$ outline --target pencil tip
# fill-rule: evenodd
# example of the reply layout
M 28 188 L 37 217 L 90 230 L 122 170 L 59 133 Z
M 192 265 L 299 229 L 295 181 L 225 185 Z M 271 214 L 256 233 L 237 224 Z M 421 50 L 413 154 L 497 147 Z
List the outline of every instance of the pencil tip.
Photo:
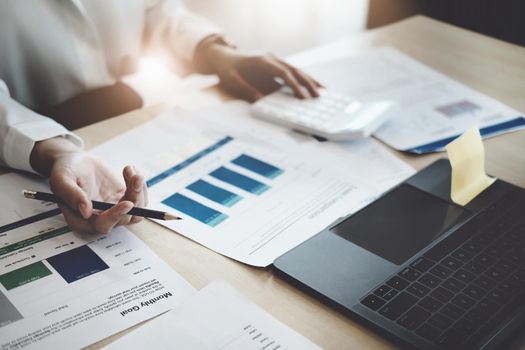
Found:
M 164 218 L 166 220 L 180 220 L 183 218 L 167 213 L 165 213 Z

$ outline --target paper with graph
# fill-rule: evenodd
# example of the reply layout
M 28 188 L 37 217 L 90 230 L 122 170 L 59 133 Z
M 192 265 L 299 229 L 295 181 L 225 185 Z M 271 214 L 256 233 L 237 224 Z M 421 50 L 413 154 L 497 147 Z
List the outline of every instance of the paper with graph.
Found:
M 20 191 L 24 188 L 49 191 L 46 184 L 13 174 L 0 175 L 0 198 L 3 203 L 0 225 L 0 348 L 4 350 L 45 348 L 60 349 L 82 348 L 166 311 L 181 303 L 194 292 L 194 288 L 159 258 L 140 240 L 124 228 L 118 228 L 108 235 L 82 235 L 71 232 L 55 206 L 22 198 Z
M 211 249 L 234 259 L 256 266 L 268 266 L 277 257 L 312 236 L 334 220 L 361 207 L 382 191 L 409 174 L 411 169 L 393 157 L 384 157 L 386 165 L 395 163 L 399 170 L 392 181 L 378 185 L 374 180 L 378 175 L 366 174 L 369 164 L 378 161 L 350 156 L 350 168 L 337 162 L 325 162 L 329 157 L 308 141 L 296 142 L 283 133 L 266 130 L 263 125 L 250 129 L 248 119 L 244 122 L 238 118 L 229 119 L 227 114 L 215 108 L 206 119 L 180 110 L 172 111 L 130 131 L 95 149 L 94 153 L 102 157 L 117 170 L 128 164 L 132 164 L 145 174 L 149 189 L 150 207 L 183 216 L 183 220 L 159 223 L 198 242 Z

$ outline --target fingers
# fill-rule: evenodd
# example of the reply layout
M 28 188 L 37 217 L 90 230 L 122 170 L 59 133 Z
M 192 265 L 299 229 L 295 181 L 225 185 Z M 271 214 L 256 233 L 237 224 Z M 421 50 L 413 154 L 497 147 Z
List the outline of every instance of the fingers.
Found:
M 52 191 L 59 197 L 71 208 L 79 211 L 84 219 L 88 219 L 92 214 L 92 204 L 84 190 L 78 185 L 75 175 L 66 170 L 61 170 L 53 173 L 49 180 Z
M 62 204 L 58 204 L 68 225 L 73 231 L 95 233 L 90 226 L 88 220 L 84 219 L 79 213 L 73 210 L 69 206 Z
M 124 224 L 122 222 L 129 223 L 130 217 L 126 214 L 133 208 L 134 204 L 129 201 L 121 201 L 111 208 L 95 216 L 97 217 L 92 221 L 92 226 L 95 232 L 105 234 L 109 233 L 115 226 Z
M 93 213 L 92 203 L 86 192 L 80 187 L 79 182 L 73 173 L 66 170 L 55 171 L 50 178 L 50 184 L 54 193 L 61 198 L 64 202 L 59 205 L 69 226 L 74 230 L 98 234 L 105 234 L 109 232 L 117 225 L 125 225 L 131 222 L 138 222 L 142 218 L 134 217 L 130 217 L 127 213 L 135 206 L 145 206 L 147 202 L 147 192 L 144 177 L 136 172 L 134 168 L 130 167 L 126 167 L 123 172 L 126 185 L 126 191 L 122 199 L 113 207 L 103 212 L 97 213 Z
M 108 234 L 127 214 L 133 207 L 133 203 L 128 201 L 124 201 L 103 212 L 92 215 L 89 219 L 85 219 L 66 205 L 59 205 L 68 224 L 72 230 L 96 234 Z
M 232 71 L 226 76 L 222 77 L 220 84 L 222 87 L 231 93 L 247 101 L 254 102 L 263 97 L 263 94 L 254 87 L 247 82 L 237 71 Z
M 126 186 L 126 190 L 123 199 L 128 200 L 136 204 L 145 205 L 147 200 L 146 199 L 147 192 L 144 191 L 145 187 L 145 181 L 143 176 L 137 172 L 135 168 L 129 165 L 124 168 L 123 172 L 123 176 L 125 181 Z
M 220 79 L 220 86 L 232 94 L 249 101 L 254 102 L 265 95 L 274 91 L 281 86 L 274 78 L 280 78 L 286 85 L 290 87 L 297 98 L 303 99 L 309 96 L 318 97 L 320 94 L 318 90 L 322 85 L 307 74 L 287 63 L 270 54 L 265 55 L 249 56 L 238 55 L 235 59 L 230 59 L 225 69 L 218 72 Z
M 316 80 L 310 77 L 314 82 L 318 88 L 326 88 L 325 86 Z
M 135 206 L 139 207 L 143 207 L 147 205 L 148 200 L 147 195 L 147 188 L 144 177 L 136 171 L 134 167 L 130 166 L 126 166 L 123 171 L 123 175 L 126 185 L 126 190 L 124 195 L 121 201 L 124 200 L 132 202 Z M 143 219 L 140 217 L 135 216 L 125 219 L 118 224 L 124 225 L 130 223 L 137 223 Z
M 295 77 L 299 82 L 303 86 L 308 90 L 309 94 L 313 97 L 319 97 L 319 88 L 323 88 L 323 85 L 299 69 L 289 64 L 284 61 L 279 61 L 284 65 L 293 73 Z
M 275 62 L 270 66 L 270 70 L 278 77 L 282 78 L 285 82 L 293 91 L 296 97 L 302 99 L 306 98 L 306 96 L 302 89 L 301 85 L 294 74 L 292 74 L 292 70 L 288 67 L 279 63 L 280 62 Z
M 306 87 L 309 93 L 312 97 L 319 97 L 318 85 L 307 75 L 301 71 L 296 69 L 293 70 L 294 74 L 297 80 L 305 87 Z

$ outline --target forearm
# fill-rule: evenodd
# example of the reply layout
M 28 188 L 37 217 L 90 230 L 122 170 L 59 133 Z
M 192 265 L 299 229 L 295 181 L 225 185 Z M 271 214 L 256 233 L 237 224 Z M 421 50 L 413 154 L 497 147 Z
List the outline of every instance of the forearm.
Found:
M 45 176 L 49 176 L 54 162 L 60 157 L 71 153 L 82 152 L 82 149 L 64 137 L 57 137 L 37 142 L 36 141 L 30 156 L 30 163 L 32 168 L 37 172 Z
M 217 69 L 216 64 L 224 57 L 233 52 L 236 48 L 235 46 L 225 40 L 222 36 L 213 34 L 207 37 L 202 40 L 197 44 L 194 55 L 194 65 L 197 71 L 202 74 L 217 74 Z

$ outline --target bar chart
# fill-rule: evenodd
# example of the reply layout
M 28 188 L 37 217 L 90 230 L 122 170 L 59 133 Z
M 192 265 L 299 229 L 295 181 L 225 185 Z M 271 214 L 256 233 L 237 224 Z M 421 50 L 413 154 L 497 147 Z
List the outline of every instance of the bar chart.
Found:
M 81 246 L 45 259 L 67 283 L 71 283 L 109 268 L 109 266 L 87 245 Z M 48 267 L 42 261 L 38 261 L 7 273 L 0 275 L 0 284 L 8 291 L 24 285 L 35 282 L 40 279 L 48 276 L 52 274 Z
M 234 156 L 224 157 L 217 156 L 219 160 L 217 165 L 203 172 L 200 177 L 184 187 L 185 192 L 178 190 L 160 202 L 194 219 L 211 227 L 216 227 L 230 217 L 224 211 L 251 196 L 260 196 L 272 188 L 272 181 L 282 174 L 284 170 L 263 160 L 245 153 L 238 153 Z M 200 160 L 233 140 L 231 137 L 225 137 L 209 147 L 201 151 L 149 180 L 147 185 L 152 186 L 181 170 Z M 207 203 L 203 203 L 203 198 Z
M 100 256 L 93 251 L 87 244 L 65 251 L 4 273 L 0 274 L 0 286 L 4 288 L 8 295 L 3 294 L 0 287 L 0 328 L 16 321 L 24 319 L 21 312 L 9 299 L 10 293 L 18 293 L 19 289 L 29 288 L 38 289 L 53 283 L 59 283 L 57 278 L 61 278 L 69 284 L 110 268 Z M 12 244 L 6 245 L 0 249 L 0 257 L 6 259 L 28 250 L 35 252 L 35 246 L 42 245 L 50 245 L 56 249 L 56 244 L 71 234 L 70 228 L 65 226 L 56 228 Z M 35 225 L 34 220 L 27 220 L 25 226 Z M 36 258 L 36 254 L 32 253 L 27 260 Z M 68 238 L 68 245 L 73 244 L 73 239 Z M 53 219 L 44 217 L 49 222 Z M 23 228 L 21 224 L 16 226 Z

